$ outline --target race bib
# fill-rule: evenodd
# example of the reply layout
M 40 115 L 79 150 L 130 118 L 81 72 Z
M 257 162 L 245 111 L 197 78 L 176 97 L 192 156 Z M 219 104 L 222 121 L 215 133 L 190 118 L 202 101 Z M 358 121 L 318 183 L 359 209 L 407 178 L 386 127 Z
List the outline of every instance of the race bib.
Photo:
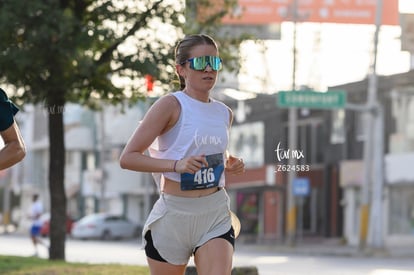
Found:
M 203 167 L 194 174 L 186 173 L 181 173 L 181 190 L 189 190 L 204 189 L 218 186 L 221 177 L 224 170 L 223 154 L 221 153 L 205 156 L 208 163 L 208 167 Z

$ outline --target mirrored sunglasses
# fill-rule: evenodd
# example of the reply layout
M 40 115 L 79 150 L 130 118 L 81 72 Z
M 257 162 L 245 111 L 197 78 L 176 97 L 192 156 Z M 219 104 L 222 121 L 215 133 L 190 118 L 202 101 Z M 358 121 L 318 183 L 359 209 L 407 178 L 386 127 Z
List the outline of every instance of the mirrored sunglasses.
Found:
M 217 56 L 204 56 L 200 57 L 197 57 L 191 58 L 186 61 L 190 63 L 190 68 L 197 71 L 202 71 L 206 69 L 207 65 L 209 65 L 214 71 L 218 71 L 222 69 L 222 60 Z M 185 64 L 184 62 L 182 65 Z

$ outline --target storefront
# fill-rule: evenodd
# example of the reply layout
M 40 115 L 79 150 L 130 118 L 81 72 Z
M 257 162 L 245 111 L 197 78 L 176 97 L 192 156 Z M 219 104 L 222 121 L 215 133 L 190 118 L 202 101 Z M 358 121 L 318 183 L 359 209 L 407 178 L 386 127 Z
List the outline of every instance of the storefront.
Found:
M 400 154 L 387 155 L 385 158 L 386 172 L 386 180 L 388 188 L 388 197 L 387 206 L 388 211 L 387 234 L 386 243 L 389 245 L 414 245 L 414 175 L 413 171 L 414 153 L 402 153 Z
M 405 154 L 391 154 L 385 156 L 385 186 L 383 194 L 383 211 L 382 212 L 384 224 L 384 242 L 386 246 L 405 245 L 414 245 L 414 174 L 412 171 L 412 163 L 414 163 L 414 153 L 407 153 Z M 341 162 L 341 175 L 340 180 L 344 195 L 342 200 L 342 204 L 344 208 L 344 237 L 349 245 L 359 245 L 360 216 L 361 196 L 361 187 L 363 183 L 364 171 L 363 160 L 349 160 Z

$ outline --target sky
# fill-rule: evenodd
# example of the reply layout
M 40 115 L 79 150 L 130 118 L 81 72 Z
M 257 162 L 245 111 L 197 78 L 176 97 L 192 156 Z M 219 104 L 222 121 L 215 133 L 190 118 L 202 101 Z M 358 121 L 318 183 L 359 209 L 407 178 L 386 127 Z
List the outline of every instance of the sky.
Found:
M 361 80 L 367 76 L 371 62 L 370 53 L 372 48 L 373 26 L 365 25 L 333 24 L 302 24 L 297 28 L 298 36 L 297 73 L 296 80 L 296 86 L 306 85 L 317 90 L 324 91 L 330 86 Z M 287 21 L 281 25 L 281 40 L 270 40 L 260 45 L 255 44 L 251 41 L 245 41 L 240 50 L 245 59 L 242 63 L 241 73 L 238 77 L 239 89 L 246 91 L 269 93 L 292 89 L 292 41 L 293 25 Z M 381 30 L 377 72 L 384 75 L 404 72 L 410 70 L 410 53 L 401 51 L 399 37 L 401 33 L 399 26 L 383 26 Z M 414 0 L 399 0 L 399 11 L 405 13 L 414 13 Z M 0 138 L 0 149 L 3 142 Z
M 372 42 L 374 34 L 374 27 L 367 25 L 324 24 L 307 23 L 297 26 L 296 86 L 311 86 L 317 89 L 326 89 L 327 87 L 363 79 L 369 71 L 372 60 L 371 54 L 372 50 Z M 293 49 L 293 23 L 282 23 L 281 30 L 282 35 L 281 40 L 273 40 L 265 41 L 263 45 L 259 45 L 252 41 L 245 41 L 241 47 L 241 51 L 246 60 L 242 67 L 242 72 L 239 78 L 240 89 L 249 91 L 270 93 L 280 90 L 290 90 L 292 86 Z M 408 52 L 402 52 L 400 46 L 400 28 L 396 26 L 384 26 L 381 31 L 378 51 L 377 68 L 378 74 L 388 75 L 407 71 L 410 67 L 410 56 Z
M 412 0 L 399 0 L 399 8 L 400 12 L 413 13 L 414 13 L 414 1 Z
M 331 24 L 303 23 L 297 25 L 296 88 L 307 85 L 315 90 L 325 91 L 328 87 L 364 79 L 371 68 L 373 57 L 373 40 L 375 29 L 375 25 Z M 281 40 L 268 40 L 258 45 L 253 41 L 247 41 L 243 43 L 240 49 L 245 60 L 242 64 L 242 68 L 238 80 L 240 90 L 255 92 L 271 93 L 283 90 L 291 90 L 293 79 L 292 75 L 293 59 L 293 24 L 285 21 L 281 26 Z M 401 50 L 401 44 L 400 40 L 401 30 L 399 26 L 382 26 L 380 31 L 377 61 L 377 74 L 386 75 L 405 72 L 411 68 L 411 57 L 409 53 Z M 399 10 L 403 13 L 414 13 L 414 0 L 399 0 Z

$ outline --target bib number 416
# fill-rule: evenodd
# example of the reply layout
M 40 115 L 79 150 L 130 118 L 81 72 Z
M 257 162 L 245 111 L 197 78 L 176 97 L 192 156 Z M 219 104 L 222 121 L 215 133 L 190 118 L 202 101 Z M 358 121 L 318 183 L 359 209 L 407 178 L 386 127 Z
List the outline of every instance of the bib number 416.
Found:
M 208 168 L 206 169 L 202 169 L 196 172 L 194 176 L 194 182 L 197 184 L 204 184 L 211 183 L 215 181 L 215 177 L 213 168 Z

